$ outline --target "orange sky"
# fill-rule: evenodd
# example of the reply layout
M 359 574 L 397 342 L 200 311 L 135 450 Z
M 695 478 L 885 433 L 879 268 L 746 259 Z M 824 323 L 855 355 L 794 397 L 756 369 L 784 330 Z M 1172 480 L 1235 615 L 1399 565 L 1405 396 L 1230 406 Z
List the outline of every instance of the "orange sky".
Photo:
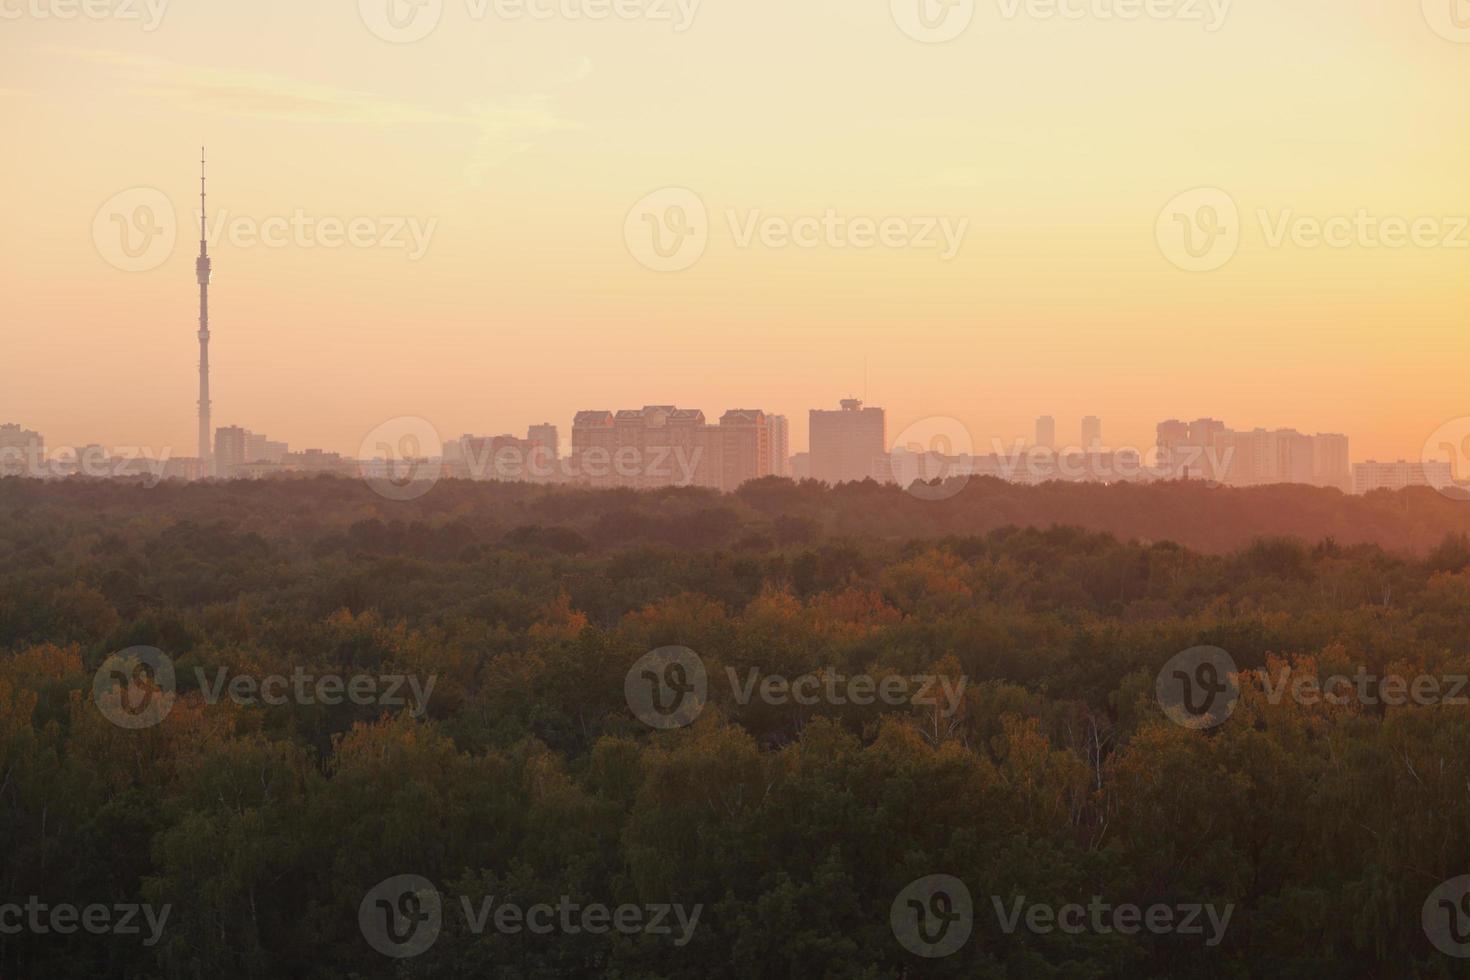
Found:
M 86 441 L 194 452 L 195 347 L 194 226 L 198 145 L 209 143 L 212 207 L 238 223 L 213 246 L 214 420 L 349 454 L 385 418 L 422 415 L 443 434 L 517 432 L 546 419 L 568 431 L 573 411 L 670 402 L 706 410 L 753 406 L 792 416 L 793 450 L 806 447 L 805 412 L 853 393 L 888 408 L 891 434 L 927 415 L 960 418 L 980 443 L 1030 434 L 1035 415 L 1055 414 L 1061 440 L 1076 440 L 1081 415 L 1102 415 L 1108 443 L 1149 446 L 1158 419 L 1212 415 L 1231 424 L 1348 432 L 1356 459 L 1413 456 L 1444 421 L 1470 414 L 1468 300 L 1470 192 L 1470 34 L 1449 17 L 1457 0 L 1237 0 L 1210 31 L 1210 0 L 1160 0 L 1172 17 L 1108 18 L 1120 0 L 1069 0 L 1073 18 L 1047 16 L 1045 0 L 976 0 L 969 26 L 945 44 L 915 39 L 912 0 L 621 0 L 630 16 L 590 20 L 574 0 L 527 0 L 550 17 L 517 16 L 514 1 L 426 0 L 436 28 L 411 44 L 384 40 L 386 0 L 217 4 L 92 0 L 117 16 L 60 19 L 78 0 L 0 0 L 0 117 L 10 138 L 0 162 L 8 206 L 0 237 L 6 370 L 0 418 L 41 430 L 51 446 Z M 688 188 L 704 211 L 697 262 L 677 271 L 652 270 L 636 203 L 664 188 Z M 1220 188 L 1239 212 L 1208 271 L 1185 271 L 1191 260 L 1169 236 L 1179 194 L 1198 229 L 1199 188 Z M 163 195 L 177 242 L 127 272 L 113 213 L 135 218 L 141 187 Z M 313 230 L 264 245 L 250 236 L 297 216 L 359 225 L 358 245 Z M 758 222 L 772 216 L 810 231 L 831 211 L 845 237 L 775 247 Z M 940 218 L 966 231 L 953 256 L 911 241 Z M 1421 244 L 1374 246 L 1385 219 L 1421 220 Z M 1343 246 L 1311 244 L 1311 222 L 1355 219 Z M 888 219 L 898 243 L 855 248 L 847 233 Z M 422 254 L 385 244 L 399 224 L 427 233 Z M 672 220 L 665 191 L 648 220 Z

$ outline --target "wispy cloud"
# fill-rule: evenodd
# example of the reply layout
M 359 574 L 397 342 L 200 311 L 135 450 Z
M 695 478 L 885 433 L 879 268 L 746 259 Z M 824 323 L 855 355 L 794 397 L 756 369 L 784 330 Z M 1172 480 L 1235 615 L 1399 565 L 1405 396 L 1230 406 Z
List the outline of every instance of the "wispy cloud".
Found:
M 577 127 L 553 113 L 549 95 L 531 95 L 497 103 L 470 105 L 456 112 L 267 73 L 186 65 L 130 54 L 89 49 L 57 48 L 65 56 L 116 70 L 148 95 L 210 113 L 293 122 L 384 127 L 443 125 L 468 127 L 479 133 L 475 154 L 466 167 L 466 175 L 475 182 L 483 178 L 485 171 L 530 147 L 545 134 Z M 592 71 L 589 63 L 578 66 L 573 80 L 584 78 Z

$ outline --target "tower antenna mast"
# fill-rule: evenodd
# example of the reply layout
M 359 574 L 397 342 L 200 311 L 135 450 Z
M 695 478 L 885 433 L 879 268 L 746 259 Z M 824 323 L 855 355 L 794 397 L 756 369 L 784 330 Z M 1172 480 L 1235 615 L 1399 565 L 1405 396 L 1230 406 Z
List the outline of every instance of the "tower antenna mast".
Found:
M 198 336 L 200 347 L 199 369 L 198 434 L 198 457 L 205 466 L 206 474 L 210 474 L 209 462 L 212 458 L 210 439 L 211 429 L 211 406 L 209 380 L 209 341 L 208 292 L 212 271 L 212 263 L 207 251 L 205 152 L 201 146 L 201 201 L 200 220 L 201 228 L 200 253 L 196 263 L 196 276 L 199 287 L 199 323 Z

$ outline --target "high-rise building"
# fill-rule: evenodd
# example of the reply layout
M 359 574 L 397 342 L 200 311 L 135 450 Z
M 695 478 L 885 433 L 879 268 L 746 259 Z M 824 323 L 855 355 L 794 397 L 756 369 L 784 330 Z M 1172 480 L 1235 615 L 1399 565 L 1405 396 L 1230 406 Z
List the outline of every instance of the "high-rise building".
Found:
M 214 475 L 223 478 L 230 478 L 235 475 L 236 468 L 250 462 L 248 450 L 252 433 L 245 429 L 237 426 L 220 427 L 216 430 L 213 453 Z
M 1349 486 L 1348 437 L 1337 434 L 1318 434 L 1312 437 L 1292 429 L 1234 431 L 1214 419 L 1198 419 L 1188 424 L 1172 419 L 1157 425 L 1159 473 L 1172 478 L 1203 479 L 1238 486 L 1290 483 L 1335 487 L 1346 490 Z
M 1313 471 L 1312 482 L 1318 486 L 1333 487 L 1348 493 L 1352 488 L 1352 478 L 1349 451 L 1349 440 L 1346 435 L 1334 433 L 1319 433 L 1312 437 L 1313 447 Z
M 810 466 L 812 478 L 832 484 L 857 481 L 874 478 L 887 451 L 886 436 L 886 417 L 883 408 L 865 407 L 859 399 L 844 399 L 838 411 L 812 409 L 809 418 Z
M 45 459 L 45 443 L 41 434 L 12 423 L 0 425 L 0 476 L 43 476 Z
M 1046 415 L 1040 417 L 1036 420 L 1035 435 L 1035 446 L 1040 448 L 1049 449 L 1055 448 L 1055 420 L 1053 416 Z
M 559 436 L 557 426 L 551 423 L 545 423 L 530 426 L 528 430 L 528 440 L 539 445 L 550 460 L 555 461 L 559 456 Z
M 1101 449 L 1103 445 L 1102 438 L 1102 423 L 1100 418 L 1095 416 L 1087 416 L 1082 419 L 1081 426 L 1081 448 L 1086 451 L 1093 451 Z
M 731 493 L 745 483 L 771 474 L 771 452 L 767 417 L 761 410 L 733 409 L 723 414 L 719 424 L 721 435 L 721 487 Z
M 1362 494 L 1380 489 L 1397 490 L 1415 486 L 1431 486 L 1442 489 L 1453 485 L 1453 476 L 1451 464 L 1445 461 L 1408 462 L 1403 460 L 1387 463 L 1371 460 L 1353 465 L 1353 488 L 1355 493 Z
M 579 412 L 573 422 L 571 455 L 567 469 L 571 479 L 597 486 L 644 488 L 689 485 L 732 491 L 744 482 L 769 473 L 770 443 L 764 413 L 758 410 L 733 410 L 724 414 L 719 425 L 708 425 L 703 411 L 667 405 L 649 405 L 641 409 Z
M 789 439 L 789 421 L 785 415 L 766 415 L 770 444 L 770 463 L 769 470 L 771 475 L 784 477 L 790 475 L 789 458 L 790 454 Z

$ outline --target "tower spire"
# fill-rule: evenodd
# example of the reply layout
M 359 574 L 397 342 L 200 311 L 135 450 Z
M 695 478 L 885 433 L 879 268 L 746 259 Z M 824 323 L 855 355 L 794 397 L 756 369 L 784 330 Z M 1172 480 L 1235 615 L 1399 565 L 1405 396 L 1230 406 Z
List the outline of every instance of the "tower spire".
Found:
M 200 216 L 201 230 L 200 253 L 196 263 L 196 276 L 199 287 L 199 321 L 198 338 L 200 346 L 199 370 L 198 433 L 198 457 L 206 466 L 206 473 L 211 473 L 207 464 L 211 457 L 211 411 L 208 349 L 210 337 L 208 311 L 208 289 L 212 272 L 212 264 L 207 251 L 206 197 L 205 190 L 205 151 L 201 146 L 201 209 Z
M 206 227 L 205 158 L 205 148 L 201 145 L 201 250 L 201 254 L 207 254 L 206 238 L 207 240 Z

